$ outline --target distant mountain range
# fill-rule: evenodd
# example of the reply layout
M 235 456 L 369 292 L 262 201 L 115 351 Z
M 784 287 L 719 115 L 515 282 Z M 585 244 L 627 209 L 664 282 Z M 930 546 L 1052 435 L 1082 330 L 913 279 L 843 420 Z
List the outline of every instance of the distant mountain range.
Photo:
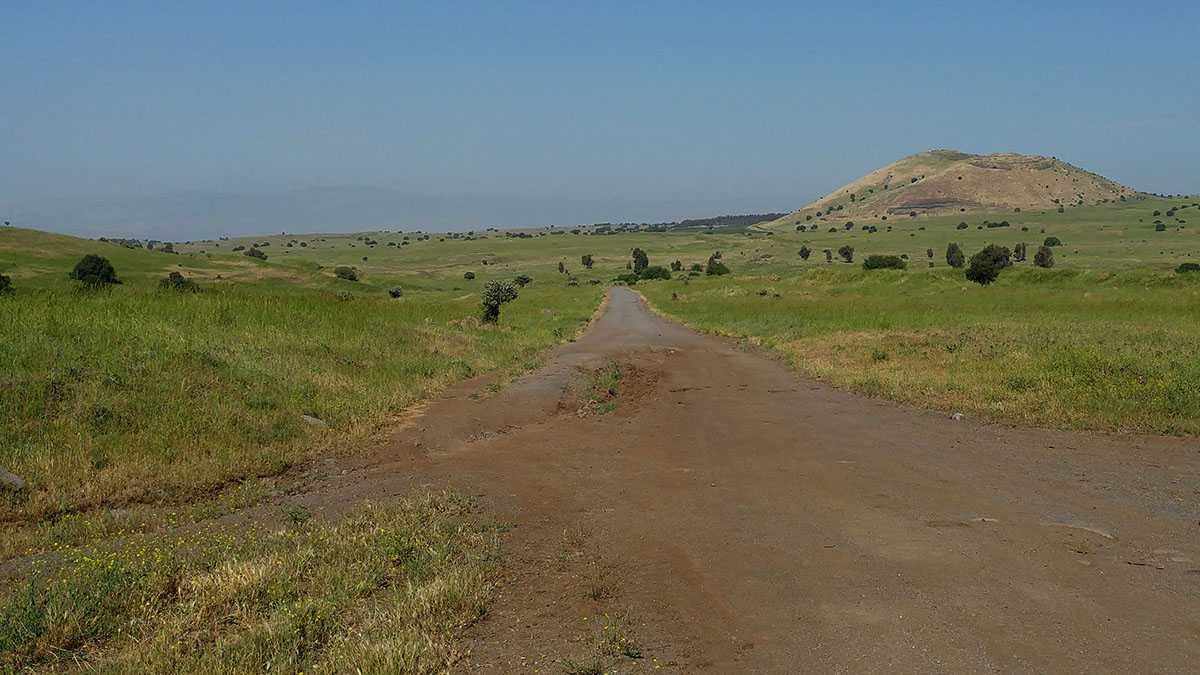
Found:
M 535 227 L 545 225 L 575 225 L 636 218 L 641 222 L 674 222 L 685 216 L 705 216 L 715 213 L 728 213 L 735 206 L 714 198 L 711 203 L 690 205 L 682 215 L 678 206 L 667 201 L 555 200 L 558 205 L 547 206 L 544 199 L 488 196 L 441 197 L 415 196 L 397 190 L 365 187 L 331 187 L 289 191 L 250 193 L 226 192 L 178 192 L 126 198 L 46 200 L 0 205 L 0 220 L 11 220 L 14 225 L 88 237 L 119 237 L 176 241 L 285 232 L 345 232 L 395 229 L 431 231 L 481 229 L 488 227 Z

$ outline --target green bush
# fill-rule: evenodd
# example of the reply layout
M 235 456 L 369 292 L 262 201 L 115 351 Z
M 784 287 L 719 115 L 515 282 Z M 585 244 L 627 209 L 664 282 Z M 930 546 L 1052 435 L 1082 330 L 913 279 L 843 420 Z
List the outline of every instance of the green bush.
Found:
M 1043 268 L 1052 268 L 1054 265 L 1053 249 L 1051 247 L 1043 245 L 1035 252 L 1034 262 L 1035 266 Z
M 97 288 L 102 286 L 122 283 L 117 277 L 113 266 L 106 258 L 93 254 L 87 254 L 79 261 L 69 275 L 69 278 L 80 282 L 86 287 Z
M 14 294 L 15 290 L 11 281 L 11 278 L 0 273 L 0 297 Z
M 968 224 L 965 222 L 960 222 L 956 227 L 956 229 L 960 230 L 964 230 L 969 228 Z
M 388 294 L 390 298 L 397 299 L 403 297 L 403 291 L 401 287 L 393 287 L 388 290 Z
M 670 268 L 672 272 L 678 272 L 683 270 L 683 263 L 679 260 L 675 260 L 670 264 Z
M 1055 236 L 1048 236 L 1044 241 L 1043 246 L 1050 247 L 1061 246 L 1062 244 L 1061 240 Z
M 804 260 L 808 260 L 810 256 L 812 251 L 806 245 L 802 245 L 799 251 L 799 256 Z
M 199 286 L 192 280 L 188 279 L 180 273 L 176 271 L 171 271 L 166 278 L 160 279 L 160 288 L 167 290 L 172 290 L 182 292 L 199 292 Z
M 481 296 L 482 318 L 485 322 L 496 323 L 499 318 L 501 306 L 517 298 L 518 292 L 515 284 L 506 281 L 492 280 L 487 283 Z
M 520 274 L 514 278 L 514 283 L 519 287 L 524 287 L 533 282 L 533 278 L 525 274 Z
M 853 263 L 854 248 L 848 245 L 843 245 L 838 250 L 838 255 L 847 263 Z
M 709 258 L 705 270 L 705 274 L 711 276 L 717 276 L 729 274 L 730 272 L 729 268 L 722 263 L 716 253 L 714 256 Z
M 1166 227 L 1164 223 L 1160 222 L 1159 222 L 1155 224 L 1155 231 L 1158 232 L 1162 232 L 1166 231 Z
M 254 258 L 262 260 L 267 260 L 267 255 L 257 247 L 252 247 L 245 250 L 243 255 Z
M 472 271 L 464 272 L 463 278 L 466 280 L 473 280 L 476 278 L 476 274 Z
M 699 263 L 692 263 L 689 268 L 691 272 L 703 272 L 704 266 Z
M 671 278 L 671 274 L 669 270 L 661 266 L 648 266 L 642 270 L 638 277 L 642 280 L 648 280 L 657 279 L 668 280 Z
M 962 247 L 950 240 L 950 245 L 946 247 L 946 263 L 955 269 L 961 268 L 967 261 L 967 257 L 962 254 Z
M 966 274 L 967 279 L 983 285 L 987 285 L 993 282 L 998 276 L 1001 270 L 1011 265 L 1011 252 L 1005 247 L 991 244 L 975 254 L 970 259 Z
M 1195 273 L 1200 273 L 1200 263 L 1190 262 L 1179 264 L 1179 266 L 1175 269 L 1176 274 Z
M 359 278 L 357 270 L 352 267 L 346 266 L 338 266 L 335 270 L 335 276 L 340 279 L 353 282 L 357 282 Z
M 594 262 L 592 254 L 585 254 L 581 256 L 581 264 L 587 269 L 592 269 Z
M 874 254 L 869 256 L 863 263 L 863 270 L 890 269 L 897 269 L 901 270 L 906 269 L 907 263 L 897 255 L 884 255 Z
M 630 272 L 618 275 L 614 280 L 631 286 L 636 284 L 639 279 L 639 275 Z

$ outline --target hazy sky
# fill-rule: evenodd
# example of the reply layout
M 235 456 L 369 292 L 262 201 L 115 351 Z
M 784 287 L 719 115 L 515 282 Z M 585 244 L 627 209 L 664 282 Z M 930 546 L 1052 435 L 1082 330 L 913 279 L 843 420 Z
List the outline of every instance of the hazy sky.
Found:
M 233 3 L 229 2 L 4 2 L 0 11 L 0 214 L 28 201 L 55 204 L 66 198 L 136 199 L 183 191 L 205 193 L 286 192 L 316 188 L 376 188 L 443 204 L 509 204 L 522 219 L 648 220 L 792 208 L 880 165 L 924 148 L 949 147 L 976 152 L 1007 150 L 1053 155 L 1135 187 L 1158 192 L 1200 192 L 1200 3 L 1045 2 L 860 3 L 734 2 Z M 463 220 L 486 217 L 464 209 Z

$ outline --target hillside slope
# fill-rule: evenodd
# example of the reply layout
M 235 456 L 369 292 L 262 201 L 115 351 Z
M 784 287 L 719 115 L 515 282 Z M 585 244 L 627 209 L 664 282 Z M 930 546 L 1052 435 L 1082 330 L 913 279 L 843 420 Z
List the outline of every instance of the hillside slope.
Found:
M 1017 209 L 1055 209 L 1059 207 L 1088 205 L 1134 197 L 1138 192 L 1118 183 L 1055 158 L 1011 153 L 976 155 L 950 150 L 933 150 L 912 155 L 874 171 L 773 222 L 777 224 L 794 223 L 799 218 L 827 215 L 867 218 L 878 218 L 892 214 L 969 212 L 979 210 Z

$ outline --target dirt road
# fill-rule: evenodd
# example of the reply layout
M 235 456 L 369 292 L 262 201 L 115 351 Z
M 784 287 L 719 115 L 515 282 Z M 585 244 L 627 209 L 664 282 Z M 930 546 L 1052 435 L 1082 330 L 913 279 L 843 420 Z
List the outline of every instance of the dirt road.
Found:
M 1200 456 L 1195 439 L 1165 439 L 1029 430 L 982 424 L 860 398 L 799 377 L 782 363 L 724 340 L 703 336 L 651 313 L 632 290 L 615 288 L 606 311 L 585 337 L 559 350 L 546 367 L 492 394 L 467 384 L 434 403 L 348 482 L 364 494 L 396 487 L 397 478 L 465 491 L 513 526 L 505 540 L 504 578 L 495 607 L 467 636 L 464 670 L 486 672 L 563 672 L 593 654 L 604 627 L 638 645 L 642 659 L 614 656 L 604 663 L 610 671 L 813 672 L 1195 672 L 1200 666 Z M 580 416 L 574 389 L 591 369 L 614 360 L 624 372 L 613 412 Z

